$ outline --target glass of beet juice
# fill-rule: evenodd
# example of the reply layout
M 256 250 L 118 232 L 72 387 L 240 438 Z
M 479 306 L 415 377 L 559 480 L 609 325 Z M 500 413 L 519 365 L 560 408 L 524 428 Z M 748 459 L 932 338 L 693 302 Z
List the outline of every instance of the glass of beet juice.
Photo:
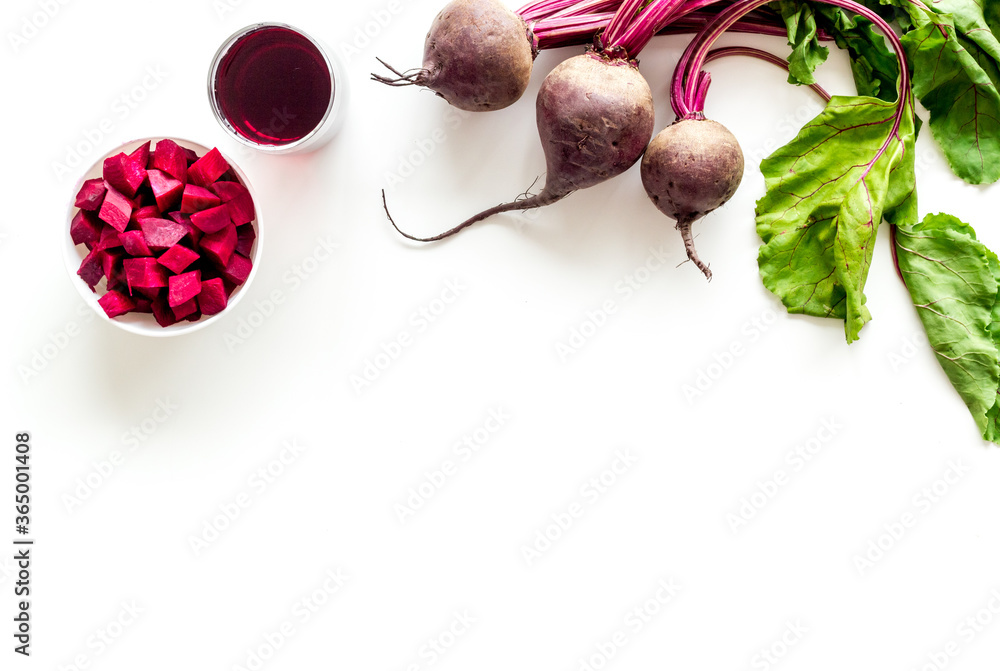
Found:
M 209 70 L 208 89 L 210 102 L 217 121 L 237 140 L 250 147 L 272 154 L 311 151 L 321 146 L 333 136 L 340 125 L 346 91 L 338 63 L 316 41 L 301 30 L 279 23 L 259 23 L 244 28 L 233 35 L 219 48 Z

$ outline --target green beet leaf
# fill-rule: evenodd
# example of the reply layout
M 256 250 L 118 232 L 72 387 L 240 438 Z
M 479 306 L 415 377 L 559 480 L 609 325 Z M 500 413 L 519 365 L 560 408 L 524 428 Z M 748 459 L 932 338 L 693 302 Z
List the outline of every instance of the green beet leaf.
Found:
M 1000 302 L 998 296 L 1000 265 L 995 254 L 978 241 L 971 226 L 947 214 L 928 215 L 922 222 L 896 226 L 894 245 L 900 270 L 936 357 L 951 382 L 967 406 L 984 438 L 1000 443 L 998 392 L 1000 386 Z
M 1000 42 L 991 30 L 984 8 L 984 0 L 935 0 L 931 5 L 936 12 L 952 15 L 955 28 L 966 38 L 974 43 L 995 61 L 1000 61 Z M 999 11 L 995 0 L 988 3 L 991 7 L 991 11 L 995 14 Z
M 827 59 L 829 49 L 820 45 L 817 36 L 817 27 L 814 8 L 810 5 L 792 0 L 781 0 L 778 5 L 788 33 L 788 43 L 793 49 L 788 58 L 789 83 L 800 85 L 807 85 L 815 83 L 814 70 Z
M 1000 76 L 995 58 L 1000 54 L 1000 45 L 988 28 L 982 13 L 973 11 L 978 6 L 971 0 L 948 0 L 942 3 L 952 7 L 957 15 L 941 14 L 910 4 L 913 28 L 902 36 L 902 40 L 913 69 L 913 91 L 930 113 L 930 128 L 955 174 L 972 184 L 992 183 L 1000 178 L 1000 94 L 997 89 Z
M 789 56 L 789 82 L 795 84 L 810 84 L 815 82 L 814 69 L 825 61 L 829 50 L 820 44 L 816 36 L 817 24 L 832 35 L 838 47 L 848 50 L 852 72 L 859 95 L 878 97 L 888 101 L 896 100 L 896 81 L 898 77 L 898 61 L 883 37 L 868 20 L 838 7 L 791 0 L 782 0 L 777 4 L 785 23 L 792 52 Z
M 756 206 L 757 232 L 763 241 L 758 260 L 764 286 L 780 298 L 790 313 L 844 319 L 847 342 L 854 342 L 871 316 L 865 304 L 864 288 L 871 262 L 876 234 L 883 217 L 897 223 L 915 220 L 913 112 L 907 96 L 900 124 L 896 127 L 896 104 L 869 97 L 834 97 L 817 117 L 803 127 L 796 138 L 760 163 L 767 190 Z

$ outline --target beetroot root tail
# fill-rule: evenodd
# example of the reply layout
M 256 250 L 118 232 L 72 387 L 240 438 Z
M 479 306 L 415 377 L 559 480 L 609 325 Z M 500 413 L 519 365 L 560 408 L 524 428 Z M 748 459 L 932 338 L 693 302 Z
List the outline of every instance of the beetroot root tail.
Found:
M 408 239 L 419 242 L 434 242 L 451 236 L 465 228 L 489 217 L 504 212 L 526 210 L 546 206 L 563 198 L 566 194 L 558 195 L 549 193 L 543 189 L 540 193 L 530 197 L 501 204 L 485 210 L 473 216 L 456 226 L 440 234 L 430 237 L 423 238 L 414 236 L 405 232 L 400 229 L 390 214 L 386 201 L 385 190 L 382 191 L 383 206 L 388 219 L 399 234 Z
M 378 82 L 391 86 L 400 87 L 398 86 L 422 85 L 427 76 L 427 71 L 422 68 L 416 68 L 405 72 L 401 72 L 380 58 L 376 57 L 376 60 L 391 72 L 396 77 L 389 77 L 379 74 L 371 73 L 371 79 Z
M 692 261 L 702 272 L 709 282 L 712 278 L 712 274 L 708 264 L 705 264 L 699 257 L 695 247 L 691 230 L 693 220 L 687 220 L 677 223 L 676 229 L 681 233 L 688 259 Z

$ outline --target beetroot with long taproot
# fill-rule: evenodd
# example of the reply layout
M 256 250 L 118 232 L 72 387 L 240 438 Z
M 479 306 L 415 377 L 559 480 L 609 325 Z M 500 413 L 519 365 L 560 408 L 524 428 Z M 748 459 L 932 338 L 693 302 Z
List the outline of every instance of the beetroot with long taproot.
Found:
M 422 238 L 405 233 L 390 219 L 397 231 L 411 240 L 430 242 L 448 237 L 470 225 L 498 213 L 537 208 L 556 202 L 574 191 L 596 185 L 624 172 L 638 161 L 651 137 L 654 126 L 654 114 L 651 90 L 633 60 L 607 57 L 594 51 L 563 60 L 543 81 L 536 100 L 536 122 L 546 161 L 546 183 L 539 193 L 487 209 L 445 232 L 431 237 Z

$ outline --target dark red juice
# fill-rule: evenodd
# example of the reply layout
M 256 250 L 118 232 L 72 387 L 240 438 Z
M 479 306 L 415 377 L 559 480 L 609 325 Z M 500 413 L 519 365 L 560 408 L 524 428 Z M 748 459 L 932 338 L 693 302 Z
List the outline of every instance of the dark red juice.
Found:
M 327 61 L 317 47 L 305 36 L 284 27 L 263 27 L 240 37 L 220 60 L 215 79 L 215 95 L 220 112 L 238 133 L 252 142 L 268 145 L 285 145 L 303 138 L 320 124 L 330 105 L 333 85 Z

